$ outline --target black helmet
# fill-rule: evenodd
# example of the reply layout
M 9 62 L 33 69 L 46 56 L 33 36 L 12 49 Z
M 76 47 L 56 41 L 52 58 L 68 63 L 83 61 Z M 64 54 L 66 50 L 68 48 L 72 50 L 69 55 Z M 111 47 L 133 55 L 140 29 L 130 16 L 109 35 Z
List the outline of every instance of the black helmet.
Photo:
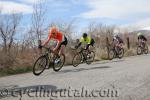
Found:
M 87 33 L 83 33 L 83 38 L 86 38 L 88 36 Z

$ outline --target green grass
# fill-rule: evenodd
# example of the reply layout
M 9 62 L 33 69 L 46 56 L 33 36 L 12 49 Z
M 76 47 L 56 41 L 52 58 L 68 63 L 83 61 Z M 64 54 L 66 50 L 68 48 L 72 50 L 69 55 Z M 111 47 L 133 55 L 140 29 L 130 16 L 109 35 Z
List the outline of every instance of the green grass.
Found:
M 0 77 L 5 76 L 19 74 L 24 73 L 32 71 L 32 67 L 30 66 L 28 67 L 16 67 L 3 69 L 0 70 Z

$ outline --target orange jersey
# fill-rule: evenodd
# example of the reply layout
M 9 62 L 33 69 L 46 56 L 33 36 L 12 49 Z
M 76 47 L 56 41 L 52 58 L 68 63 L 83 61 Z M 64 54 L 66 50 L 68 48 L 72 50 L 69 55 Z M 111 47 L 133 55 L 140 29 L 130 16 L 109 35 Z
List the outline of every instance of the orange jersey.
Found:
M 62 42 L 63 40 L 63 34 L 60 32 L 54 27 L 50 30 L 50 35 L 49 33 L 48 40 L 43 44 L 48 44 L 48 42 L 52 39 L 57 40 L 55 41 Z M 53 34 L 54 32 L 56 35 L 55 37 Z
M 62 42 L 63 38 L 63 34 L 61 32 L 57 32 L 56 38 L 55 36 L 54 38 L 51 32 L 48 38 L 50 39 L 48 40 L 53 39 L 54 39 L 60 42 Z

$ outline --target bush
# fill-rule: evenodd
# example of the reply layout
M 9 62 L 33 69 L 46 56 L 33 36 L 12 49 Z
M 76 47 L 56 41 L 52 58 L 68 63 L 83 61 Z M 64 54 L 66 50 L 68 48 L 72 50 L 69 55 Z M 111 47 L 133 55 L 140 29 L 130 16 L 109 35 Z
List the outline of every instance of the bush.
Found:
M 3 76 L 16 74 L 28 72 L 32 70 L 32 66 L 35 60 L 34 58 L 38 58 L 33 55 L 36 53 L 32 52 L 26 51 L 28 52 L 21 52 L 16 55 L 16 56 L 12 53 L 14 52 L 12 52 L 8 54 L 7 54 L 4 52 L 0 52 L 0 57 L 1 55 L 0 60 L 0 76 Z
M 136 54 L 136 48 L 132 48 L 128 50 L 126 48 L 125 53 L 124 55 L 127 56 L 135 56 Z
M 0 55 L 0 67 L 1 69 L 6 68 L 6 69 L 10 67 L 11 65 L 12 67 L 16 59 L 15 58 L 12 54 L 8 53 L 10 54 L 7 54 L 3 52 L 1 52 Z
M 1 69 L 0 72 L 0 76 L 12 75 L 17 74 L 29 72 L 33 69 L 32 68 L 31 66 L 27 66 L 25 67 L 16 67 L 6 68 L 8 69 L 4 68 L 6 69 Z

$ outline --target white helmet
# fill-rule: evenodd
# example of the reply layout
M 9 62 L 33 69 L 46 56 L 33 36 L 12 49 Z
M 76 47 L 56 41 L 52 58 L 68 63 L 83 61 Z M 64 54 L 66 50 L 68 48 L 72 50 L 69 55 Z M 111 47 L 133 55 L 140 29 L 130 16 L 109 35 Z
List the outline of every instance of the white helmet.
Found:
M 118 37 L 120 35 L 118 33 L 114 33 L 114 37 Z
M 143 34 L 140 32 L 136 35 L 139 36 Z
M 120 31 L 119 29 L 114 29 L 113 33 L 115 38 L 116 37 L 119 35 Z

